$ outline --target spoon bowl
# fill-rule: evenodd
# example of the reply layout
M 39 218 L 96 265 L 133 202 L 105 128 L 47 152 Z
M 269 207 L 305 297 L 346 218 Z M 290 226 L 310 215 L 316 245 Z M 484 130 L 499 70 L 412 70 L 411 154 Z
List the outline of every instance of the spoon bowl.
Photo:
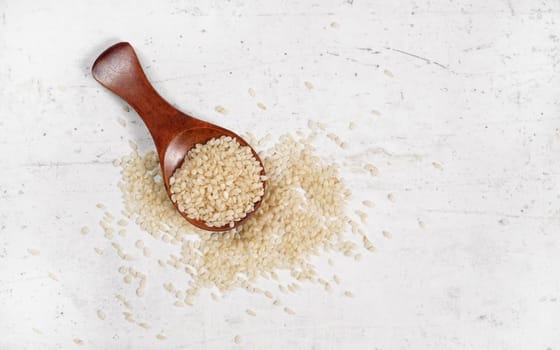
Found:
M 250 146 L 243 138 L 231 131 L 188 115 L 178 110 L 162 98 L 148 81 L 141 67 L 135 52 L 130 43 L 122 42 L 112 46 L 103 52 L 96 60 L 92 68 L 92 74 L 94 79 L 127 102 L 141 117 L 151 134 L 159 157 L 163 180 L 168 196 L 171 197 L 169 181 L 175 170 L 180 167 L 188 151 L 198 144 L 204 144 L 211 139 L 223 136 L 229 136 L 236 139 L 241 146 Z M 175 207 L 183 217 L 196 227 L 210 231 L 225 231 L 233 228 L 228 225 L 217 227 L 208 226 L 204 221 L 192 219 L 178 209 L 178 205 L 172 201 Z M 246 221 L 259 207 L 262 202 L 262 198 L 254 205 L 254 209 L 242 219 L 234 222 L 234 228 Z M 261 175 L 265 175 L 264 165 L 255 150 L 251 147 L 253 155 L 261 164 L 262 168 Z M 266 190 L 266 180 L 263 185 Z

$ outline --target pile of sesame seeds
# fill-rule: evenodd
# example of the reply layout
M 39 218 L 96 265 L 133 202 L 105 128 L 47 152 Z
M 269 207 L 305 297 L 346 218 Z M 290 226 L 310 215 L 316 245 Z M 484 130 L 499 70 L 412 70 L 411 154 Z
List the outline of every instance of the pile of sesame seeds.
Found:
M 288 134 L 280 137 L 276 144 L 260 155 L 267 170 L 268 189 L 264 196 L 262 206 L 240 227 L 221 233 L 213 233 L 195 228 L 179 215 L 168 198 L 161 180 L 161 174 L 156 153 L 151 150 L 142 156 L 135 150 L 121 161 L 122 173 L 121 189 L 127 214 L 145 231 L 154 237 L 181 247 L 181 256 L 171 255 L 166 264 L 185 271 L 188 276 L 183 284 L 186 288 L 182 302 L 191 305 L 201 288 L 216 287 L 222 292 L 241 287 L 255 292 L 254 284 L 260 278 L 274 278 L 279 270 L 288 270 L 293 279 L 291 289 L 297 289 L 302 281 L 322 283 L 310 259 L 324 251 L 338 251 L 349 257 L 361 258 L 356 240 L 346 235 L 351 227 L 353 233 L 361 236 L 365 249 L 374 250 L 373 246 L 357 222 L 346 216 L 346 204 L 351 194 L 341 179 L 336 165 L 326 163 L 316 156 L 311 142 L 313 135 L 296 139 Z
M 244 138 L 257 149 L 267 171 L 267 189 L 260 208 L 243 225 L 229 231 L 214 233 L 195 228 L 180 215 L 167 195 L 163 183 L 157 155 L 153 150 L 140 155 L 137 146 L 131 143 L 132 153 L 113 163 L 121 169 L 121 180 L 119 184 L 123 197 L 122 218 L 115 218 L 101 203 L 97 207 L 105 212 L 101 224 L 105 237 L 112 242 L 119 241 L 126 246 L 133 245 L 142 252 L 145 259 L 155 261 L 163 268 L 170 268 L 184 274 L 185 277 L 164 283 L 163 287 L 172 297 L 171 304 L 176 307 L 187 307 L 193 305 L 200 293 L 206 291 L 215 301 L 235 288 L 258 294 L 270 301 L 271 305 L 289 315 L 295 315 L 297 311 L 283 304 L 282 294 L 300 292 L 308 282 L 318 285 L 330 293 L 342 287 L 341 278 L 335 274 L 326 275 L 315 266 L 316 258 L 331 253 L 337 253 L 360 262 L 363 250 L 374 252 L 375 248 L 365 231 L 366 212 L 346 213 L 352 194 L 342 180 L 338 166 L 317 156 L 312 142 L 322 133 L 327 138 L 324 125 L 314 122 L 309 123 L 310 133 L 297 132 L 298 136 L 282 135 L 272 145 L 270 134 L 259 140 L 249 134 Z M 138 256 L 118 244 L 110 244 L 125 264 L 117 269 L 126 285 L 134 286 L 137 297 L 143 297 L 150 279 L 149 274 L 134 268 Z M 140 233 L 134 232 L 135 239 L 128 243 L 127 229 L 138 229 L 169 245 L 169 255 L 165 258 L 151 256 L 148 240 L 138 240 Z M 125 309 L 123 313 L 125 320 L 148 330 L 150 324 L 135 319 L 131 303 L 119 295 Z M 350 298 L 355 294 L 347 290 L 339 290 L 340 295 Z M 365 209 L 373 207 L 374 203 L 368 200 L 362 203 Z M 247 309 L 247 316 L 258 316 L 255 311 Z M 105 251 L 95 248 L 98 254 L 105 255 Z M 81 234 L 89 234 L 89 228 L 84 228 Z M 266 290 L 262 288 L 263 282 L 268 285 Z

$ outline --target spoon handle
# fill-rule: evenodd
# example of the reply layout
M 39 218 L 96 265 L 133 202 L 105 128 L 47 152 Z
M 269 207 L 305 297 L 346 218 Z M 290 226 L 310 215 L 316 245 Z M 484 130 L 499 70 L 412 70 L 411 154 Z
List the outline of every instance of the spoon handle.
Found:
M 160 96 L 148 81 L 135 52 L 131 45 L 125 41 L 112 46 L 103 52 L 96 60 L 92 68 L 92 75 L 97 81 L 120 97 L 133 107 L 144 121 L 150 132 L 158 149 L 164 149 L 169 139 L 169 134 L 175 130 L 178 122 L 182 124 L 188 122 L 189 117 L 182 114 Z

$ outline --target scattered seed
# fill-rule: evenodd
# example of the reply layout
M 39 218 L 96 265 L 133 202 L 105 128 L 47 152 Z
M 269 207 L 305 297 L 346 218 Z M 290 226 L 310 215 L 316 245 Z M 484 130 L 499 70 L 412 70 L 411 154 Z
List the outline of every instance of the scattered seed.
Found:
M 364 212 L 359 210 L 356 210 L 355 212 L 358 217 L 360 218 L 361 222 L 365 224 L 367 221 L 367 213 Z
M 234 338 L 234 343 L 236 344 L 240 344 L 241 342 L 241 337 L 238 335 L 237 334 Z
M 384 74 L 392 78 L 393 77 L 394 77 L 393 73 L 390 71 L 386 69 L 384 70 Z
M 371 176 L 377 176 L 379 175 L 379 171 L 378 168 L 371 164 L 367 164 L 363 167 L 370 173 Z
M 126 127 L 126 125 L 127 125 L 125 120 L 124 119 L 119 117 L 117 120 L 117 121 L 122 127 Z
M 223 107 L 219 105 L 218 104 L 215 108 L 215 111 L 221 114 L 226 114 L 226 109 Z
M 288 314 L 293 315 L 295 315 L 295 312 L 291 309 L 288 307 L 284 307 L 284 311 Z
M 383 230 L 382 232 L 383 236 L 389 239 L 393 237 L 392 236 L 391 232 Z
M 375 249 L 375 248 L 369 239 L 364 235 L 362 239 L 363 239 L 363 244 L 364 248 L 365 248 L 370 251 L 374 251 Z
M 387 195 L 387 199 L 392 202 L 394 202 L 392 203 L 396 202 L 396 198 L 395 198 L 394 194 L 390 193 Z
M 256 95 L 255 90 L 251 88 L 248 89 L 248 93 L 251 97 L 255 97 Z
M 90 231 L 90 230 L 87 226 L 83 226 L 81 229 L 81 234 L 83 235 L 87 235 Z
M 133 315 L 129 312 L 123 312 L 123 314 L 125 318 L 125 320 L 132 323 L 134 322 Z
M 144 247 L 143 250 L 143 254 L 145 257 L 149 257 L 151 253 L 150 254 L 150 249 L 148 247 Z
M 264 110 L 268 109 L 267 108 L 263 103 L 259 102 L 258 101 L 257 105 L 260 109 Z
M 40 251 L 36 249 L 28 248 L 27 251 L 29 254 L 36 256 L 40 255 Z
M 99 309 L 98 311 L 97 309 L 97 315 L 100 320 L 105 320 L 106 316 L 104 312 L 105 311 L 103 311 Z
M 80 346 L 83 345 L 83 340 L 79 339 L 80 338 L 76 338 L 74 339 L 73 340 L 73 341 L 75 344 Z
M 439 170 L 443 170 L 443 166 L 440 164 L 436 162 L 432 162 L 433 167 Z
M 55 281 L 59 281 L 58 277 L 54 274 L 49 272 L 48 276 L 50 276 L 48 277 Z
M 156 335 L 156 338 L 159 340 L 163 340 L 167 339 L 167 335 L 166 337 L 165 335 L 160 333 L 161 334 Z
M 313 84 L 311 82 L 307 81 L 305 81 L 304 84 L 307 88 L 308 89 L 310 90 L 314 88 Z
M 364 200 L 363 202 L 362 200 L 362 204 L 367 207 L 371 207 L 370 208 L 374 207 L 374 203 L 368 200 Z
M 354 294 L 350 291 L 345 291 L 344 294 L 346 297 L 353 298 L 354 296 Z
M 43 333 L 42 331 L 36 328 L 32 328 L 33 331 L 37 334 L 42 335 Z
M 256 314 L 253 310 L 249 309 L 248 310 L 247 308 L 246 313 L 251 316 L 256 316 Z

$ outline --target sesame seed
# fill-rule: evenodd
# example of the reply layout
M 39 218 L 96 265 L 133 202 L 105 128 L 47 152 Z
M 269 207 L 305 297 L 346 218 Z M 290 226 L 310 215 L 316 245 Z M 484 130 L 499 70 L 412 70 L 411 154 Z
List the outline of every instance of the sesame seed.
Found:
M 253 310 L 249 309 L 248 310 L 247 308 L 246 313 L 251 316 L 256 316 L 256 314 Z
M 214 108 L 216 112 L 220 113 L 221 114 L 226 114 L 226 109 L 224 107 L 217 105 L 219 106 L 217 106 Z
M 97 310 L 97 315 L 100 320 L 105 320 L 106 316 L 104 312 L 105 311 L 99 310 Z
M 284 310 L 287 314 L 291 315 L 295 315 L 295 312 L 291 309 L 287 307 L 285 307 Z
M 40 255 L 40 251 L 36 249 L 29 248 L 28 247 L 27 252 L 30 254 L 34 256 L 36 256 Z

